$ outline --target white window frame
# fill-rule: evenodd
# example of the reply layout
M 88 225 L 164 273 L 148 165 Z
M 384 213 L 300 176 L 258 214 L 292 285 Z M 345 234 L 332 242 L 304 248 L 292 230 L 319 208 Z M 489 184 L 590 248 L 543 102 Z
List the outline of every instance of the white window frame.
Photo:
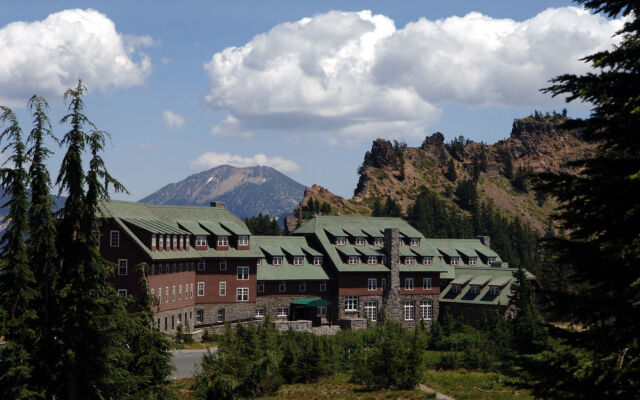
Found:
M 452 256 L 450 259 L 450 265 L 458 265 L 459 263 L 459 257 L 457 256 Z
M 236 299 L 237 302 L 248 302 L 249 300 L 249 288 L 237 288 L 236 293 L 237 294 Z
M 323 257 L 319 256 L 314 256 L 313 261 L 313 265 L 317 266 L 321 266 L 323 263 Z
M 430 277 L 423 277 L 423 290 L 431 290 L 432 288 L 432 278 Z
M 370 320 L 373 321 L 377 321 L 377 302 L 375 301 L 369 301 L 365 303 L 365 318 Z
M 377 237 L 379 238 L 374 238 L 374 246 L 381 246 L 379 247 L 383 246 L 384 243 L 383 238 L 381 238 Z
M 365 238 L 360 236 L 356 236 L 358 237 L 355 237 L 354 244 L 358 246 L 362 246 L 366 244 Z
M 432 265 L 433 263 L 433 257 L 431 256 L 426 256 L 424 257 L 423 258 L 423 265 Z
M 257 258 L 256 262 L 256 266 L 261 266 L 262 264 L 262 258 Z
M 404 320 L 407 321 L 413 321 L 415 317 L 414 312 L 415 314 L 414 306 L 414 302 L 412 301 L 407 301 L 403 302 L 403 310 Z
M 223 259 L 225 258 L 219 260 L 219 270 L 222 271 L 226 271 L 227 269 L 227 259 Z
M 286 291 L 286 282 L 279 282 L 279 284 L 278 289 L 279 293 L 285 293 Z
M 193 283 L 190 283 L 190 298 L 193 298 Z
M 128 293 L 127 290 L 128 289 L 119 289 L 117 290 L 118 296 L 122 297 L 126 297 Z
M 273 265 L 278 265 L 278 266 L 283 264 L 283 256 L 273 256 Z
M 164 251 L 164 237 L 163 235 L 159 235 L 158 238 L 158 249 L 163 249 Z
M 376 291 L 377 289 L 377 278 L 368 278 L 367 285 L 367 290 L 370 291 Z
M 356 296 L 346 296 L 345 299 L 345 311 L 358 311 L 358 297 Z
M 307 291 L 307 286 L 306 282 L 301 282 L 299 285 L 299 292 L 302 293 L 306 293 Z
M 327 290 L 327 286 L 326 282 L 321 282 L 319 285 L 319 289 L 321 292 L 325 292 Z
M 255 313 L 255 318 L 264 318 L 265 316 L 265 308 L 259 307 L 260 308 L 256 308 Z
M 411 238 L 410 241 L 410 247 L 419 247 L 420 245 L 420 238 Z
M 259 293 L 263 293 L 265 290 L 265 285 L 264 281 L 261 281 L 257 282 L 257 292 Z
M 152 234 L 151 239 L 151 248 L 156 247 L 156 235 L 154 234 Z
M 460 293 L 461 291 L 461 285 L 457 284 L 452 284 L 452 287 L 451 292 L 454 293 Z
M 197 285 L 197 296 L 200 297 L 201 297 L 205 295 L 205 283 L 203 282 L 198 282 Z
M 337 246 L 342 246 L 346 245 L 346 237 L 344 236 L 340 236 L 336 237 L 335 245 Z
M 198 271 L 205 271 L 206 267 L 206 262 L 203 258 L 202 260 L 198 260 Z
M 405 280 L 405 290 L 414 290 L 415 285 L 415 281 L 413 277 L 406 277 Z
M 478 295 L 479 294 L 481 290 L 480 285 L 470 285 L 470 294 L 474 295 Z
M 217 246 L 220 247 L 227 247 L 229 244 L 229 240 L 228 236 L 218 236 L 217 239 Z
M 173 235 L 172 240 L 172 248 L 175 250 L 177 250 L 178 246 L 178 239 L 177 235 Z
M 195 246 L 200 247 L 206 246 L 207 243 L 206 236 L 201 235 L 197 235 L 195 238 Z
M 176 287 L 174 284 L 172 287 L 172 302 L 175 302 L 176 300 Z
M 128 274 L 128 259 L 118 259 L 118 276 L 127 276 Z
M 328 316 L 327 315 L 327 311 L 328 311 L 326 306 L 319 306 L 318 308 L 317 306 L 317 311 L 316 316 L 320 318 Z
M 249 244 L 249 236 L 245 235 L 241 235 L 239 236 L 238 237 L 238 246 L 248 246 Z
M 406 256 L 404 257 L 405 261 L 405 264 L 408 265 L 413 265 L 415 262 L 415 257 L 411 256 Z
M 355 265 L 359 264 L 359 258 L 360 257 L 351 255 L 349 256 L 348 257 L 348 264 L 351 265 Z
M 276 316 L 281 318 L 284 317 L 288 317 L 288 308 L 284 307 L 278 307 L 276 311 Z
M 496 261 L 496 257 L 488 257 L 488 264 L 495 263 Z
M 477 265 L 477 257 L 469 257 L 469 265 Z
M 499 295 L 500 291 L 500 287 L 496 286 L 490 286 L 490 294 L 493 295 Z
M 182 285 L 181 283 L 178 287 L 178 300 L 182 300 Z
M 165 303 L 168 303 L 169 301 L 169 288 L 167 285 L 165 288 Z
M 204 322 L 204 309 L 196 309 L 196 322 L 200 322 L 200 323 Z
M 222 281 L 220 282 L 219 283 L 219 296 L 226 296 L 226 281 Z
M 433 304 L 432 300 L 421 300 L 420 303 L 420 318 L 423 320 L 432 320 L 433 318 Z
M 120 247 L 120 231 L 118 230 L 111 230 L 110 233 L 110 247 L 114 248 L 119 247 Z
M 368 256 L 367 259 L 367 264 L 369 265 L 373 265 L 377 264 L 377 256 Z
M 294 256 L 293 259 L 293 265 L 297 266 L 302 265 L 303 265 L 304 259 L 304 257 L 302 256 Z
M 247 266 L 238 266 L 237 269 L 237 280 L 249 280 L 250 276 L 250 268 Z
M 160 286 L 158 289 L 158 297 L 157 295 L 158 300 L 158 304 L 161 304 L 162 302 L 162 289 Z
M 184 249 L 184 237 L 185 236 L 181 235 L 179 237 L 179 247 L 180 249 Z
M 218 322 L 222 322 L 225 321 L 226 317 L 226 312 L 225 308 L 218 308 L 217 313 L 217 320 Z

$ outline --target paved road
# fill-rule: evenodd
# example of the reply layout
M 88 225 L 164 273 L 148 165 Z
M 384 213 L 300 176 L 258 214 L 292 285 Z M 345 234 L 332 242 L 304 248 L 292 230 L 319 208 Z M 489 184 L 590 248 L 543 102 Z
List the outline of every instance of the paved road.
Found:
M 203 355 L 206 354 L 207 350 L 178 350 L 170 352 L 173 354 L 172 363 L 176 368 L 172 375 L 172 379 L 179 379 L 191 377 L 195 371 L 195 367 L 200 361 Z M 212 349 L 213 352 L 215 349 Z

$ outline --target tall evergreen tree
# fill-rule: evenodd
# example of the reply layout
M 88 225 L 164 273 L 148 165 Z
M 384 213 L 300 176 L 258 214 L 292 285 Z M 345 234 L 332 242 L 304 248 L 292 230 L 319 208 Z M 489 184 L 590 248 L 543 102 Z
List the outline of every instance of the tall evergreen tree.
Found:
M 594 105 L 588 119 L 571 120 L 564 124 L 565 128 L 580 129 L 585 140 L 599 146 L 593 157 L 575 162 L 571 165 L 580 169 L 580 175 L 546 174 L 541 176 L 539 188 L 556 197 L 560 201 L 559 218 L 561 228 L 570 234 L 568 238 L 558 238 L 552 241 L 553 250 L 558 254 L 559 265 L 569 267 L 567 302 L 568 318 L 582 326 L 578 331 L 559 331 L 563 344 L 557 351 L 547 353 L 542 362 L 544 369 L 532 369 L 538 380 L 536 391 L 538 396 L 557 399 L 600 398 L 635 399 L 640 397 L 640 271 L 640 209 L 637 195 L 640 191 L 640 141 L 638 137 L 640 122 L 640 5 L 637 1 L 608 0 L 577 0 L 588 9 L 612 17 L 622 14 L 627 17 L 623 28 L 618 34 L 622 41 L 612 49 L 596 53 L 585 58 L 595 70 L 583 75 L 564 75 L 557 77 L 546 91 L 556 95 L 568 94 L 567 101 L 580 100 Z
M 507 150 L 504 155 L 503 175 L 509 180 L 512 180 L 514 175 L 513 168 L 513 161 L 510 153 Z
M 11 198 L 4 206 L 10 207 L 8 213 L 3 219 L 8 225 L 0 240 L 0 294 L 1 332 L 7 343 L 0 350 L 0 397 L 10 399 L 28 399 L 35 398 L 37 394 L 32 383 L 33 364 L 33 353 L 32 344 L 35 339 L 34 322 L 37 316 L 33 304 L 37 294 L 34 274 L 30 267 L 25 240 L 28 230 L 27 212 L 28 208 L 27 190 L 26 151 L 22 138 L 22 132 L 13 112 L 5 107 L 1 107 L 0 124 L 8 126 L 0 134 L 0 140 L 9 142 L 1 151 L 11 150 L 11 154 L 6 162 L 14 165 L 4 166 L 0 171 L 2 182 L 0 186 Z

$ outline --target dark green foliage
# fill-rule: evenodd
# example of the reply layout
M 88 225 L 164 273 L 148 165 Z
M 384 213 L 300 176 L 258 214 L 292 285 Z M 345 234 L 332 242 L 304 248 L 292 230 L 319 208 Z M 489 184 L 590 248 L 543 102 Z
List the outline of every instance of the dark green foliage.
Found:
M 557 349 L 543 354 L 538 365 L 529 369 L 537 381 L 535 392 L 539 397 L 560 399 L 597 398 L 637 399 L 640 395 L 640 343 L 637 336 L 640 331 L 640 248 L 640 209 L 637 195 L 640 191 L 640 141 L 637 136 L 640 118 L 640 3 L 628 1 L 583 0 L 579 2 L 591 10 L 612 17 L 623 14 L 628 16 L 620 35 L 621 42 L 611 50 L 598 52 L 584 59 L 596 70 L 584 75 L 563 75 L 553 79 L 553 86 L 545 90 L 555 95 L 567 95 L 567 101 L 578 100 L 594 105 L 588 119 L 566 121 L 564 128 L 579 129 L 584 140 L 599 145 L 594 157 L 571 163 L 582 171 L 578 176 L 566 174 L 545 174 L 539 177 L 538 188 L 557 198 L 561 204 L 558 213 L 559 228 L 569 233 L 568 237 L 549 240 L 556 268 L 566 268 L 566 292 L 554 297 L 554 304 L 563 310 L 566 318 L 585 328 L 577 331 L 554 331 L 554 337 L 562 343 Z
M 454 138 L 448 145 L 447 143 L 447 148 L 451 156 L 457 160 L 461 162 L 463 161 L 465 154 L 465 147 L 469 142 L 462 136 L 457 137 L 459 138 Z
M 404 181 L 405 177 L 405 162 L 404 153 L 407 147 L 406 143 L 399 143 L 398 141 L 394 141 L 393 149 L 394 155 L 394 159 L 395 167 L 399 169 L 399 173 L 398 177 L 397 177 L 399 181 Z
M 441 200 L 432 192 L 423 187 L 421 192 L 416 199 L 415 203 L 409 208 L 407 216 L 408 222 L 427 237 L 437 238 L 456 237 L 466 238 L 473 236 L 473 226 L 468 218 L 447 205 L 444 201 Z
M 457 180 L 457 174 L 454 161 L 453 158 L 448 161 L 447 167 L 447 171 L 445 172 L 445 176 L 449 181 L 453 182 Z
M 245 218 L 245 222 L 247 226 L 253 235 L 282 235 L 282 232 L 278 224 L 278 222 L 271 218 L 267 215 L 261 213 L 256 216 L 249 218 Z
M 332 210 L 331 205 L 326 202 L 323 202 L 321 208 L 320 207 L 320 212 L 325 215 L 329 215 L 330 214 Z
M 400 205 L 388 195 L 383 206 L 379 199 L 375 198 L 373 204 L 372 217 L 402 217 L 402 211 Z
M 514 176 L 513 167 L 513 162 L 511 154 L 508 151 L 503 155 L 504 159 L 503 169 L 502 173 L 508 180 L 512 180 Z
M 477 204 L 478 200 L 478 195 L 476 186 L 473 180 L 466 180 L 459 183 L 456 188 L 455 194 L 457 198 L 457 203 L 462 209 L 470 211 L 474 209 Z
M 547 337 L 542 325 L 542 321 L 538 313 L 533 294 L 533 289 L 532 285 L 526 278 L 526 272 L 521 266 L 514 275 L 515 281 L 512 287 L 514 305 L 517 311 L 517 317 L 514 321 L 513 325 L 513 340 L 515 350 L 520 354 L 532 354 L 544 350 L 548 344 L 546 343 Z
M 533 171 L 529 168 L 522 167 L 518 167 L 515 174 L 514 178 L 511 182 L 513 187 L 517 190 L 523 193 L 527 193 L 529 189 L 528 184 L 529 186 L 529 178 Z

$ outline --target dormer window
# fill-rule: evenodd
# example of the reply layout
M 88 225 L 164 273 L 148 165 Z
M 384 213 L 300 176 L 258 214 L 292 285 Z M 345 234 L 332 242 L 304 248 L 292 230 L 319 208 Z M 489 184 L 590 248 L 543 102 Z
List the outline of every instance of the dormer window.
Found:
M 238 246 L 248 246 L 249 244 L 249 237 L 244 235 L 238 237 Z
M 375 238 L 374 241 L 374 245 L 377 246 L 383 246 L 383 238 Z
M 293 265 L 302 265 L 303 263 L 303 256 L 294 256 L 293 259 Z
M 319 256 L 315 256 L 313 259 L 313 265 L 320 266 L 321 266 L 323 262 L 323 258 Z
M 425 256 L 427 257 L 423 257 L 423 264 L 426 265 L 432 265 L 433 261 L 433 257 L 431 256 Z
M 184 248 L 184 236 L 181 235 L 179 239 L 179 248 L 182 249 Z
M 195 246 L 199 247 L 203 247 L 207 245 L 206 238 L 205 236 L 196 236 L 195 245 Z M 160 240 L 162 241 L 162 237 Z
M 346 243 L 346 237 L 338 236 L 340 237 L 336 237 L 336 245 L 341 246 L 345 245 Z
M 372 265 L 377 264 L 377 257 L 375 256 L 368 256 L 367 259 L 367 264 Z
M 488 263 L 491 264 L 496 262 L 496 257 L 488 257 Z
M 386 265 L 386 256 L 382 256 L 381 258 L 381 262 L 379 263 Z
M 173 245 L 173 249 L 176 250 L 178 246 L 178 239 L 176 235 L 173 235 L 172 239 L 173 239 L 172 243 Z
M 475 295 L 479 294 L 480 290 L 480 286 L 478 285 L 471 285 L 470 288 L 470 293 L 474 295 Z
M 406 256 L 405 259 L 405 263 L 406 265 L 410 265 L 414 264 L 414 257 L 410 256 Z
M 420 238 L 411 238 L 410 241 L 410 246 L 413 247 L 419 247 L 420 245 Z
M 190 236 L 186 236 L 186 248 L 189 249 L 190 249 Z
M 262 258 L 258 258 L 256 261 L 256 266 L 261 266 L 262 264 Z
M 490 286 L 490 294 L 493 295 L 498 295 L 500 291 L 500 288 L 497 286 Z
M 283 263 L 283 257 L 281 256 L 274 256 L 273 259 L 273 265 L 282 265 Z
M 158 247 L 161 251 L 163 249 L 164 245 L 164 237 L 163 235 L 159 235 L 158 240 Z
M 151 246 L 152 248 L 156 247 L 156 235 L 154 234 L 152 234 L 151 239 Z
M 450 265 L 458 265 L 459 263 L 459 258 L 460 257 L 454 256 L 450 258 Z
M 228 237 L 226 236 L 219 236 L 217 239 L 217 246 L 220 247 L 224 247 L 228 246 Z
M 348 259 L 348 264 L 353 265 L 357 264 L 359 263 L 359 259 L 358 256 L 349 256 Z
M 355 237 L 355 245 L 356 245 L 360 246 L 365 245 L 365 238 L 363 237 Z
M 469 257 L 469 265 L 476 265 L 477 263 L 477 257 Z
M 460 285 L 456 284 L 453 284 L 452 287 L 451 292 L 456 293 L 460 293 L 460 289 L 461 289 Z

